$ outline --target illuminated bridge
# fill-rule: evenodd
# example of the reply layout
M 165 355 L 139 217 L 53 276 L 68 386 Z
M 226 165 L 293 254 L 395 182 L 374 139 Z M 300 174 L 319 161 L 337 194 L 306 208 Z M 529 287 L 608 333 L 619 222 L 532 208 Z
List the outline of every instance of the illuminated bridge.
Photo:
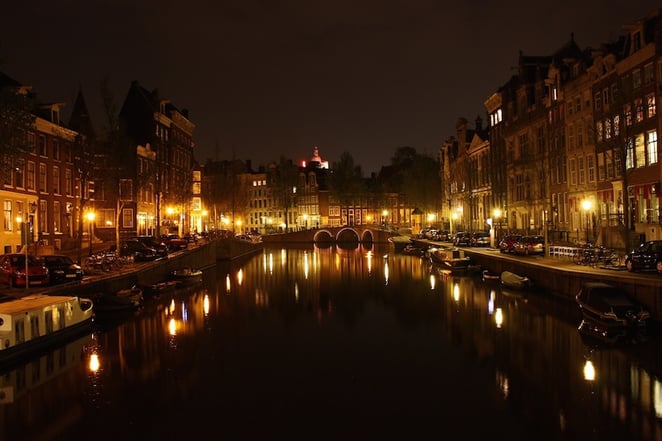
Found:
M 378 228 L 367 226 L 344 226 L 342 227 L 330 227 L 304 230 L 288 233 L 271 234 L 263 236 L 263 242 L 304 243 L 386 243 L 388 238 L 394 236 L 395 232 L 382 230 Z

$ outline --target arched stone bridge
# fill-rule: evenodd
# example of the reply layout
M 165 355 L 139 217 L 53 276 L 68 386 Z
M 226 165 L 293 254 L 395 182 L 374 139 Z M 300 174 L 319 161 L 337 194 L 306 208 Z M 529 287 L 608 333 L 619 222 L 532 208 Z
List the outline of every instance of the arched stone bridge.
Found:
M 344 226 L 340 227 L 325 227 L 314 229 L 310 229 L 287 233 L 270 234 L 262 236 L 264 242 L 290 242 L 323 243 L 350 243 L 354 242 L 367 243 L 386 243 L 388 238 L 394 236 L 395 233 L 368 226 Z

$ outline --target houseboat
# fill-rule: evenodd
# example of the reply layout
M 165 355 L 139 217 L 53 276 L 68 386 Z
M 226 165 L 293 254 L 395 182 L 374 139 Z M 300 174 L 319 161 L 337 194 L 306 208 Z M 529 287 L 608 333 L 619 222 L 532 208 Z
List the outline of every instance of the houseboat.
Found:
M 21 357 L 44 350 L 57 343 L 63 342 L 80 334 L 86 329 L 90 329 L 93 318 L 93 302 L 89 299 L 80 298 L 75 296 L 52 296 L 37 294 L 6 301 L 0 303 L 0 367 Z

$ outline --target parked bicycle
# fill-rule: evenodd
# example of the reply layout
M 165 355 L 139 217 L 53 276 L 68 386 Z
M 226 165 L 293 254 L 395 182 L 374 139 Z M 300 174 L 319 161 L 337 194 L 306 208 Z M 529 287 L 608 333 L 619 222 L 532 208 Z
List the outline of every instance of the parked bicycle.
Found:
M 587 244 L 576 254 L 574 262 L 580 265 L 585 265 L 593 267 L 604 266 L 617 265 L 620 260 L 619 256 L 614 249 L 610 249 L 603 246 L 594 247 L 592 244 Z

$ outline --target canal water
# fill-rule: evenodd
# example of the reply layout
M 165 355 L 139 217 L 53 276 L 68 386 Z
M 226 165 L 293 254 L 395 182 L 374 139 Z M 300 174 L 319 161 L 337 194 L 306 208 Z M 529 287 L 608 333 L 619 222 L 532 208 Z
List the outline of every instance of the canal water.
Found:
M 355 439 L 662 440 L 662 396 L 660 344 L 657 336 L 642 336 L 615 343 L 588 337 L 578 331 L 581 318 L 575 304 L 534 289 L 528 292 L 508 291 L 475 275 L 452 275 L 415 256 L 395 254 L 388 247 L 341 249 L 332 246 L 325 248 L 265 248 L 261 254 L 206 270 L 203 284 L 150 299 L 138 314 L 95 323 L 95 331 L 46 355 L 2 372 L 0 387 L 0 440 L 148 440 L 203 439 L 351 440 Z

